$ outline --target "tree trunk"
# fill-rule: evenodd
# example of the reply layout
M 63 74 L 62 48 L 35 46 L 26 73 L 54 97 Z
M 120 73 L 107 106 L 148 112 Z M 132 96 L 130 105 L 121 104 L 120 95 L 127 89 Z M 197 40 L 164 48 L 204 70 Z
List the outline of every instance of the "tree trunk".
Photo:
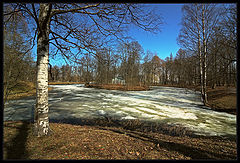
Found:
M 216 61 L 216 53 L 218 52 L 215 52 L 214 55 L 214 69 L 213 74 L 214 72 L 213 77 L 213 84 L 212 88 L 215 89 L 216 88 L 217 80 L 217 68 L 216 64 L 217 66 Z
M 48 104 L 48 73 L 49 51 L 49 29 L 50 17 L 49 15 L 51 11 L 51 5 L 49 4 L 40 4 L 39 23 L 39 28 L 37 40 L 37 76 L 36 91 L 37 95 L 36 100 L 36 105 L 34 115 L 34 134 L 38 136 L 39 137 L 44 135 L 48 135 L 50 130 L 49 124 L 48 111 L 49 111 Z
M 204 15 L 205 17 L 205 11 L 204 13 L 205 9 L 205 5 L 202 5 L 202 23 L 203 31 L 202 29 L 203 34 L 202 32 L 203 36 L 203 56 L 204 54 L 203 59 L 203 101 L 206 106 L 207 100 L 207 95 L 206 91 L 207 87 L 207 74 L 206 70 L 207 72 L 206 63 L 207 48 L 206 41 L 205 25 L 205 20 Z
M 196 20 L 197 22 L 198 36 L 198 48 L 199 62 L 199 71 L 201 72 L 199 72 L 201 91 L 201 95 L 202 101 L 204 101 L 204 97 L 202 96 L 204 96 L 203 87 L 203 77 L 202 62 L 202 55 L 201 50 L 202 52 L 201 48 L 200 35 L 200 31 L 198 23 L 198 16 Z

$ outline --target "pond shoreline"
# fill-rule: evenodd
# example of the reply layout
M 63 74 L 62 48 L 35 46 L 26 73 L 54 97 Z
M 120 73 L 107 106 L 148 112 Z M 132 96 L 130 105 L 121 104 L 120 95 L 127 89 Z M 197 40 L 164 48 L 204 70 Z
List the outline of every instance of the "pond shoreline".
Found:
M 234 92 L 231 91 L 236 88 L 219 87 L 218 86 L 214 89 L 209 88 L 207 89 L 208 97 L 208 103 L 206 106 L 211 108 L 212 110 L 220 112 L 224 112 L 235 115 L 237 114 L 236 103 L 236 91 Z M 85 87 L 87 88 L 91 88 L 100 89 L 110 90 L 131 91 L 150 91 L 152 86 L 148 86 L 129 87 L 118 85 L 95 85 L 91 84 Z M 17 94 L 7 100 L 9 101 L 14 100 L 18 100 L 23 99 L 27 97 L 35 97 L 36 95 L 35 86 L 34 88 L 33 86 L 32 91 L 24 93 Z M 51 93 L 52 89 L 51 85 L 66 85 L 85 84 L 82 82 L 49 82 L 49 86 L 48 91 Z M 199 88 L 195 87 L 182 87 L 174 85 L 153 85 L 153 86 L 168 87 L 183 88 L 188 89 L 194 91 L 199 91 Z M 219 93 L 221 93 L 221 96 L 218 96 Z
M 88 88 L 95 88 L 100 89 L 113 90 L 128 91 L 146 91 L 150 90 L 150 87 L 145 85 L 146 86 L 131 86 L 116 84 L 85 84 L 85 87 Z
M 235 118 L 233 115 L 216 112 L 209 108 L 204 109 L 199 100 L 199 93 L 195 93 L 193 91 L 180 88 L 160 87 L 154 87 L 149 91 L 114 91 L 110 90 L 86 88 L 83 84 L 76 84 L 74 85 L 60 85 L 50 86 L 53 90 L 49 92 L 49 104 L 50 110 L 49 115 L 51 120 L 57 119 L 61 120 L 74 118 L 74 121 L 83 118 L 89 119 L 94 118 L 105 118 L 109 119 L 114 118 L 121 121 L 126 119 L 133 120 L 135 119 L 160 122 L 177 125 L 182 124 L 192 130 L 209 133 L 212 135 L 218 134 L 234 134 L 235 122 Z M 25 99 L 14 101 L 6 106 L 6 115 L 5 113 L 6 120 L 19 120 L 23 117 L 27 118 L 26 116 L 29 112 L 29 108 L 34 109 L 34 98 L 28 99 L 30 100 Z M 11 109 L 18 110 L 18 113 L 9 119 L 7 114 L 11 114 Z M 228 128 L 222 131 L 219 127 Z

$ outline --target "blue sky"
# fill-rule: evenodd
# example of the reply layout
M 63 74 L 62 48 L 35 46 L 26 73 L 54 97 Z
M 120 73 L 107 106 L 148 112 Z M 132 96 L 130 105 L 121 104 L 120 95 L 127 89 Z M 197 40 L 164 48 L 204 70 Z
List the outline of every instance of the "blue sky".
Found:
M 177 43 L 176 39 L 179 33 L 181 26 L 180 27 L 181 19 L 181 8 L 183 4 L 149 4 L 152 6 L 157 8 L 163 17 L 164 23 L 161 28 L 161 32 L 157 34 L 153 34 L 148 32 L 146 32 L 138 28 L 132 28 L 129 32 L 129 34 L 141 44 L 145 52 L 148 48 L 151 52 L 156 52 L 161 59 L 165 59 L 167 56 L 169 58 L 171 51 L 174 57 L 180 47 L 177 44 Z
M 145 4 L 156 8 L 156 10 L 160 12 L 163 18 L 164 23 L 161 27 L 161 32 L 157 34 L 146 32 L 139 28 L 130 28 L 129 31 L 129 35 L 134 39 L 139 42 L 142 46 L 145 53 L 148 49 L 149 50 L 154 53 L 158 53 L 157 54 L 161 59 L 165 59 L 165 58 L 170 56 L 170 53 L 172 53 L 174 57 L 180 47 L 177 44 L 177 43 L 176 39 L 179 33 L 180 28 L 181 16 L 181 8 L 183 4 L 161 4 L 153 3 L 151 4 Z M 53 60 L 51 56 L 50 58 L 50 62 L 52 65 L 56 65 L 56 64 L 60 66 L 66 63 L 63 59 L 59 56 L 54 58 Z M 33 53 L 37 54 L 36 53 L 36 45 L 33 50 Z

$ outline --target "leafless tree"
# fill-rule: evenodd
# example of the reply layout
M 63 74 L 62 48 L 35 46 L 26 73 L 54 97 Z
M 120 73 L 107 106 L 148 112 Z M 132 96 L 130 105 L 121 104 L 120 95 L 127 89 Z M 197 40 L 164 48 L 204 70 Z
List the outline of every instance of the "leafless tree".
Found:
M 207 61 L 208 47 L 208 43 L 211 38 L 213 35 L 213 30 L 216 26 L 219 20 L 219 11 L 215 4 L 187 4 L 189 5 L 184 5 L 182 9 L 183 13 L 182 24 L 182 28 L 178 38 L 178 41 L 181 46 L 195 52 L 199 57 L 199 61 L 200 81 L 202 98 L 205 105 L 207 102 L 207 95 L 206 91 L 207 83 Z
M 4 53 L 4 57 L 3 63 L 4 69 L 3 73 L 4 97 L 4 105 L 6 101 L 7 101 L 9 93 L 11 93 L 21 81 L 32 81 L 34 80 L 34 76 L 35 74 L 33 69 L 34 66 L 33 59 L 30 52 L 32 48 L 31 43 L 31 38 L 28 33 L 29 33 L 29 30 L 27 26 L 25 18 L 20 14 L 16 13 L 11 16 L 12 17 L 8 16 L 4 17 L 4 28 L 3 32 L 4 36 L 4 50 L 3 48 Z M 6 8 L 7 11 L 12 12 L 11 8 Z M 26 71 L 22 71 L 23 68 Z
M 130 24 L 134 24 L 144 30 L 152 32 L 157 31 L 162 23 L 159 14 L 153 13 L 153 11 L 145 10 L 144 5 L 132 4 L 109 4 L 111 3 L 103 4 L 98 3 L 84 4 L 78 4 L 48 3 L 50 4 L 43 3 L 39 4 L 29 3 L 18 3 L 14 4 L 4 4 L 12 7 L 14 11 L 8 12 L 4 12 L 4 16 L 8 16 L 14 13 L 18 12 L 31 19 L 36 29 L 35 34 L 37 37 L 37 97 L 34 117 L 35 131 L 36 136 L 48 135 L 50 132 L 48 113 L 49 109 L 48 104 L 48 74 L 49 52 L 49 48 L 56 48 L 54 55 L 60 54 L 71 61 L 79 61 L 79 54 L 86 51 L 90 53 L 95 53 L 96 50 L 101 47 L 114 36 L 121 39 L 124 35 L 124 29 Z M 73 51 L 77 49 L 79 53 Z

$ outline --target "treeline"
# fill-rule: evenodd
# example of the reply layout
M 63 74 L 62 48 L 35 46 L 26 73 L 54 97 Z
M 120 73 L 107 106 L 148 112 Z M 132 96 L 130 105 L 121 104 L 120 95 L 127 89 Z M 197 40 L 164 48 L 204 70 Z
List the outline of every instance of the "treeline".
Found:
M 237 76 L 237 24 L 237 11 L 236 4 L 221 5 L 211 4 L 190 4 L 182 6 L 183 18 L 182 16 L 181 30 L 177 39 L 178 42 L 181 47 L 173 58 L 172 54 L 164 60 L 164 65 L 166 66 L 159 67 L 159 73 L 162 74 L 162 83 L 167 84 L 174 84 L 183 86 L 190 85 L 202 86 L 204 87 L 209 86 L 213 88 L 217 86 L 236 86 Z
M 36 64 L 31 54 L 32 44 L 31 36 L 29 34 L 29 30 L 26 22 L 23 18 L 21 14 L 17 14 L 4 21 L 3 31 L 4 37 L 3 36 L 4 41 L 3 52 L 4 52 L 3 61 L 3 76 L 4 102 L 6 102 L 8 95 L 15 91 L 19 84 L 24 81 L 31 82 L 36 81 Z
M 121 43 L 116 47 L 107 48 L 97 51 L 95 55 L 85 54 L 77 66 L 70 66 L 68 65 L 60 67 L 54 66 L 52 72 L 53 76 L 52 80 L 57 81 L 72 81 L 95 82 L 99 84 L 108 84 L 112 83 L 114 78 L 118 78 L 124 80 L 126 85 L 152 85 L 157 84 L 168 85 L 191 86 L 202 86 L 203 99 L 205 99 L 207 86 L 214 88 L 217 86 L 236 86 L 236 76 L 237 70 L 236 66 L 237 40 L 236 28 L 237 24 L 237 10 L 235 4 L 226 5 L 206 4 L 189 4 L 183 6 L 182 10 L 183 14 L 181 30 L 177 39 L 181 47 L 173 58 L 172 52 L 165 60 L 159 58 L 158 55 L 150 51 L 144 52 L 142 47 L 137 41 Z
M 124 81 L 124 85 L 131 86 L 152 85 L 153 83 L 158 84 L 165 82 L 165 71 L 163 72 L 160 70 L 165 70 L 166 65 L 165 61 L 161 60 L 158 56 L 150 51 L 148 50 L 145 54 L 141 45 L 136 41 L 121 43 L 115 48 L 107 48 L 97 51 L 96 55 L 93 56 L 87 53 L 83 55 L 79 62 L 73 66 L 69 65 L 57 66 L 56 65 L 49 69 L 49 81 L 60 82 L 69 82 L 73 81 L 89 83 L 89 82 L 93 82 L 97 84 L 114 84 L 114 79 L 118 79 Z
M 135 44 L 141 47 L 138 42 L 133 42 L 119 45 L 121 50 L 115 52 L 111 49 L 106 49 L 98 53 L 98 56 L 94 57 L 92 55 L 86 54 L 82 57 L 82 64 L 72 66 L 70 65 L 56 66 L 56 65 L 51 68 L 49 66 L 49 81 L 74 82 L 86 82 L 84 83 L 94 82 L 98 84 L 112 84 L 114 77 L 120 77 L 125 80 L 127 85 L 169 85 L 190 86 L 199 86 L 200 75 L 198 66 L 199 62 L 197 56 L 191 55 L 185 50 L 179 49 L 174 58 L 171 52 L 170 57 L 166 57 L 164 60 L 159 58 L 157 54 L 148 50 L 145 54 L 140 47 L 140 51 L 136 49 L 129 50 L 130 45 Z M 219 86 L 236 86 L 236 75 L 237 71 L 235 62 L 229 63 L 229 60 L 221 55 L 217 57 L 215 53 L 210 53 L 208 56 L 207 66 L 208 65 L 207 77 L 208 75 L 207 85 L 212 87 Z M 122 48 L 126 46 L 126 49 Z
M 187 4 L 182 7 L 182 13 L 183 13 L 181 25 L 182 25 L 178 38 L 178 43 L 184 50 L 189 57 L 193 57 L 193 63 L 198 73 L 194 73 L 198 76 L 198 83 L 200 84 L 202 97 L 204 104 L 208 103 L 207 102 L 207 86 L 211 85 L 213 89 L 217 85 L 227 85 L 236 84 L 236 67 L 237 45 L 237 11 L 236 4 L 227 4 L 223 5 L 217 4 Z
M 117 46 L 108 47 L 96 50 L 95 54 L 85 53 L 73 63 L 60 66 L 49 64 L 49 81 L 60 82 L 86 82 L 84 83 L 94 82 L 98 84 L 108 84 L 117 83 L 116 80 L 120 80 L 120 83 L 130 86 L 147 85 L 158 85 L 197 86 L 205 87 L 209 86 L 213 88 L 217 86 L 236 86 L 236 76 L 237 70 L 236 65 L 237 43 L 237 35 L 236 31 L 237 21 L 236 15 L 237 11 L 236 5 L 220 5 L 220 6 L 209 4 L 187 4 L 182 7 L 183 14 L 181 30 L 177 39 L 181 47 L 176 54 L 170 54 L 170 56 L 164 59 L 159 58 L 160 54 L 153 53 L 149 49 L 145 52 L 140 44 L 136 41 L 128 41 L 119 43 Z M 31 50 L 33 46 L 32 37 L 29 36 L 29 32 L 26 21 L 20 14 L 5 21 L 4 26 L 4 96 L 5 98 L 20 81 L 25 81 L 36 82 L 36 64 L 32 57 Z
M 82 57 L 75 66 L 65 65 L 59 67 L 55 65 L 51 69 L 49 75 L 49 81 L 77 81 L 89 83 L 90 82 L 94 82 L 98 84 L 111 84 L 113 79 L 116 77 L 120 78 L 125 81 L 127 85 L 141 85 L 141 73 L 140 75 L 141 66 L 140 62 L 143 52 L 141 45 L 136 41 L 134 41 L 129 43 L 130 42 L 120 44 L 116 49 L 110 48 L 105 48 L 98 51 L 96 53 L 94 56 L 87 53 L 82 56 Z

